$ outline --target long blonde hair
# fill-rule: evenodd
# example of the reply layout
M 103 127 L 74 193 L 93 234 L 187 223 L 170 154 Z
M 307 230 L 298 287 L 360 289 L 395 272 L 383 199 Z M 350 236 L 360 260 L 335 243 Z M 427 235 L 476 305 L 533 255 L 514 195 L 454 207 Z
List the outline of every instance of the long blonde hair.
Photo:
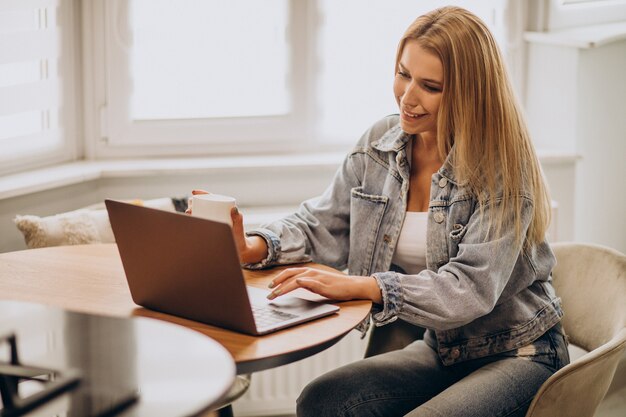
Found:
M 515 227 L 517 239 L 524 239 L 524 244 L 535 244 L 543 241 L 550 221 L 550 199 L 526 125 L 507 75 L 504 63 L 495 40 L 486 26 L 477 16 L 462 8 L 449 6 L 434 10 L 416 19 L 407 30 L 399 43 L 396 61 L 396 71 L 406 40 L 415 40 L 425 49 L 438 56 L 442 63 L 444 75 L 442 98 L 437 120 L 437 135 L 438 149 L 442 160 L 450 154 L 457 177 L 477 199 L 482 213 L 488 208 L 486 233 L 495 232 L 495 236 L 500 236 L 503 227 Z M 532 217 L 526 233 L 522 238 L 521 206 L 525 195 L 533 199 Z M 513 210 L 513 216 L 506 215 Z

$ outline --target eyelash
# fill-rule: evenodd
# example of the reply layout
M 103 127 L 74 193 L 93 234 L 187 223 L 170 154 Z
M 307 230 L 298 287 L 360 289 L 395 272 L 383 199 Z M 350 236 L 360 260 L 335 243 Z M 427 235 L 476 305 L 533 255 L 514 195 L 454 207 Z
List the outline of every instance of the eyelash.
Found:
M 437 87 L 435 87 L 425 84 L 423 84 L 423 88 L 428 91 L 433 93 L 440 92 L 442 91 Z M 397 74 L 401 77 L 405 79 L 410 79 L 410 75 L 404 71 L 398 70 Z
M 427 91 L 434 92 L 440 92 L 441 90 L 439 88 L 427 85 L 424 85 L 424 87 Z
M 406 79 L 410 78 L 408 73 L 404 72 L 400 70 L 398 70 L 397 74 L 401 77 Z

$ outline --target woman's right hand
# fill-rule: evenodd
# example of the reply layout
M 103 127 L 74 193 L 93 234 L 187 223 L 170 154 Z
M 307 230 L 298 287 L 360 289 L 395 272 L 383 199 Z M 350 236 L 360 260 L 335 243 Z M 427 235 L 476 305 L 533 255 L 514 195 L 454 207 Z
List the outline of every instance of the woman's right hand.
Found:
M 243 222 L 243 217 L 236 206 L 231 209 L 232 230 L 234 239 L 238 250 L 240 261 L 242 263 L 256 263 L 261 261 L 267 257 L 268 252 L 268 248 L 264 239 L 259 236 L 246 237 Z M 197 190 L 192 190 L 192 195 L 209 194 L 208 191 L 195 189 Z M 186 213 L 192 214 L 192 199 L 190 199 Z

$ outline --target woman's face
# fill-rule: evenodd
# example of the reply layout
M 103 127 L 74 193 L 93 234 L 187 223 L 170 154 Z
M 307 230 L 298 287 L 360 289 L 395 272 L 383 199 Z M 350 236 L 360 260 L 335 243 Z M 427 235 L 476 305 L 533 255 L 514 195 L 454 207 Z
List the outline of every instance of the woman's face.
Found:
M 443 67 L 439 57 L 424 49 L 414 40 L 408 40 L 405 44 L 399 62 L 394 83 L 394 93 L 399 107 L 401 119 L 401 127 L 404 132 L 411 134 L 436 135 L 438 110 L 441 102 L 443 86 Z

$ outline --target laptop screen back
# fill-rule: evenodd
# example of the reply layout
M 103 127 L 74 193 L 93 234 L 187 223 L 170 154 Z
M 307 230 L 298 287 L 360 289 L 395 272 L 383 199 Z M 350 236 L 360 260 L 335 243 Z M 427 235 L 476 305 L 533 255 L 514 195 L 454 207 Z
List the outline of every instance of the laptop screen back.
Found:
M 148 308 L 206 323 L 250 333 L 255 333 L 254 321 L 231 229 L 228 225 L 179 213 L 169 212 L 106 199 L 106 205 L 134 303 Z

